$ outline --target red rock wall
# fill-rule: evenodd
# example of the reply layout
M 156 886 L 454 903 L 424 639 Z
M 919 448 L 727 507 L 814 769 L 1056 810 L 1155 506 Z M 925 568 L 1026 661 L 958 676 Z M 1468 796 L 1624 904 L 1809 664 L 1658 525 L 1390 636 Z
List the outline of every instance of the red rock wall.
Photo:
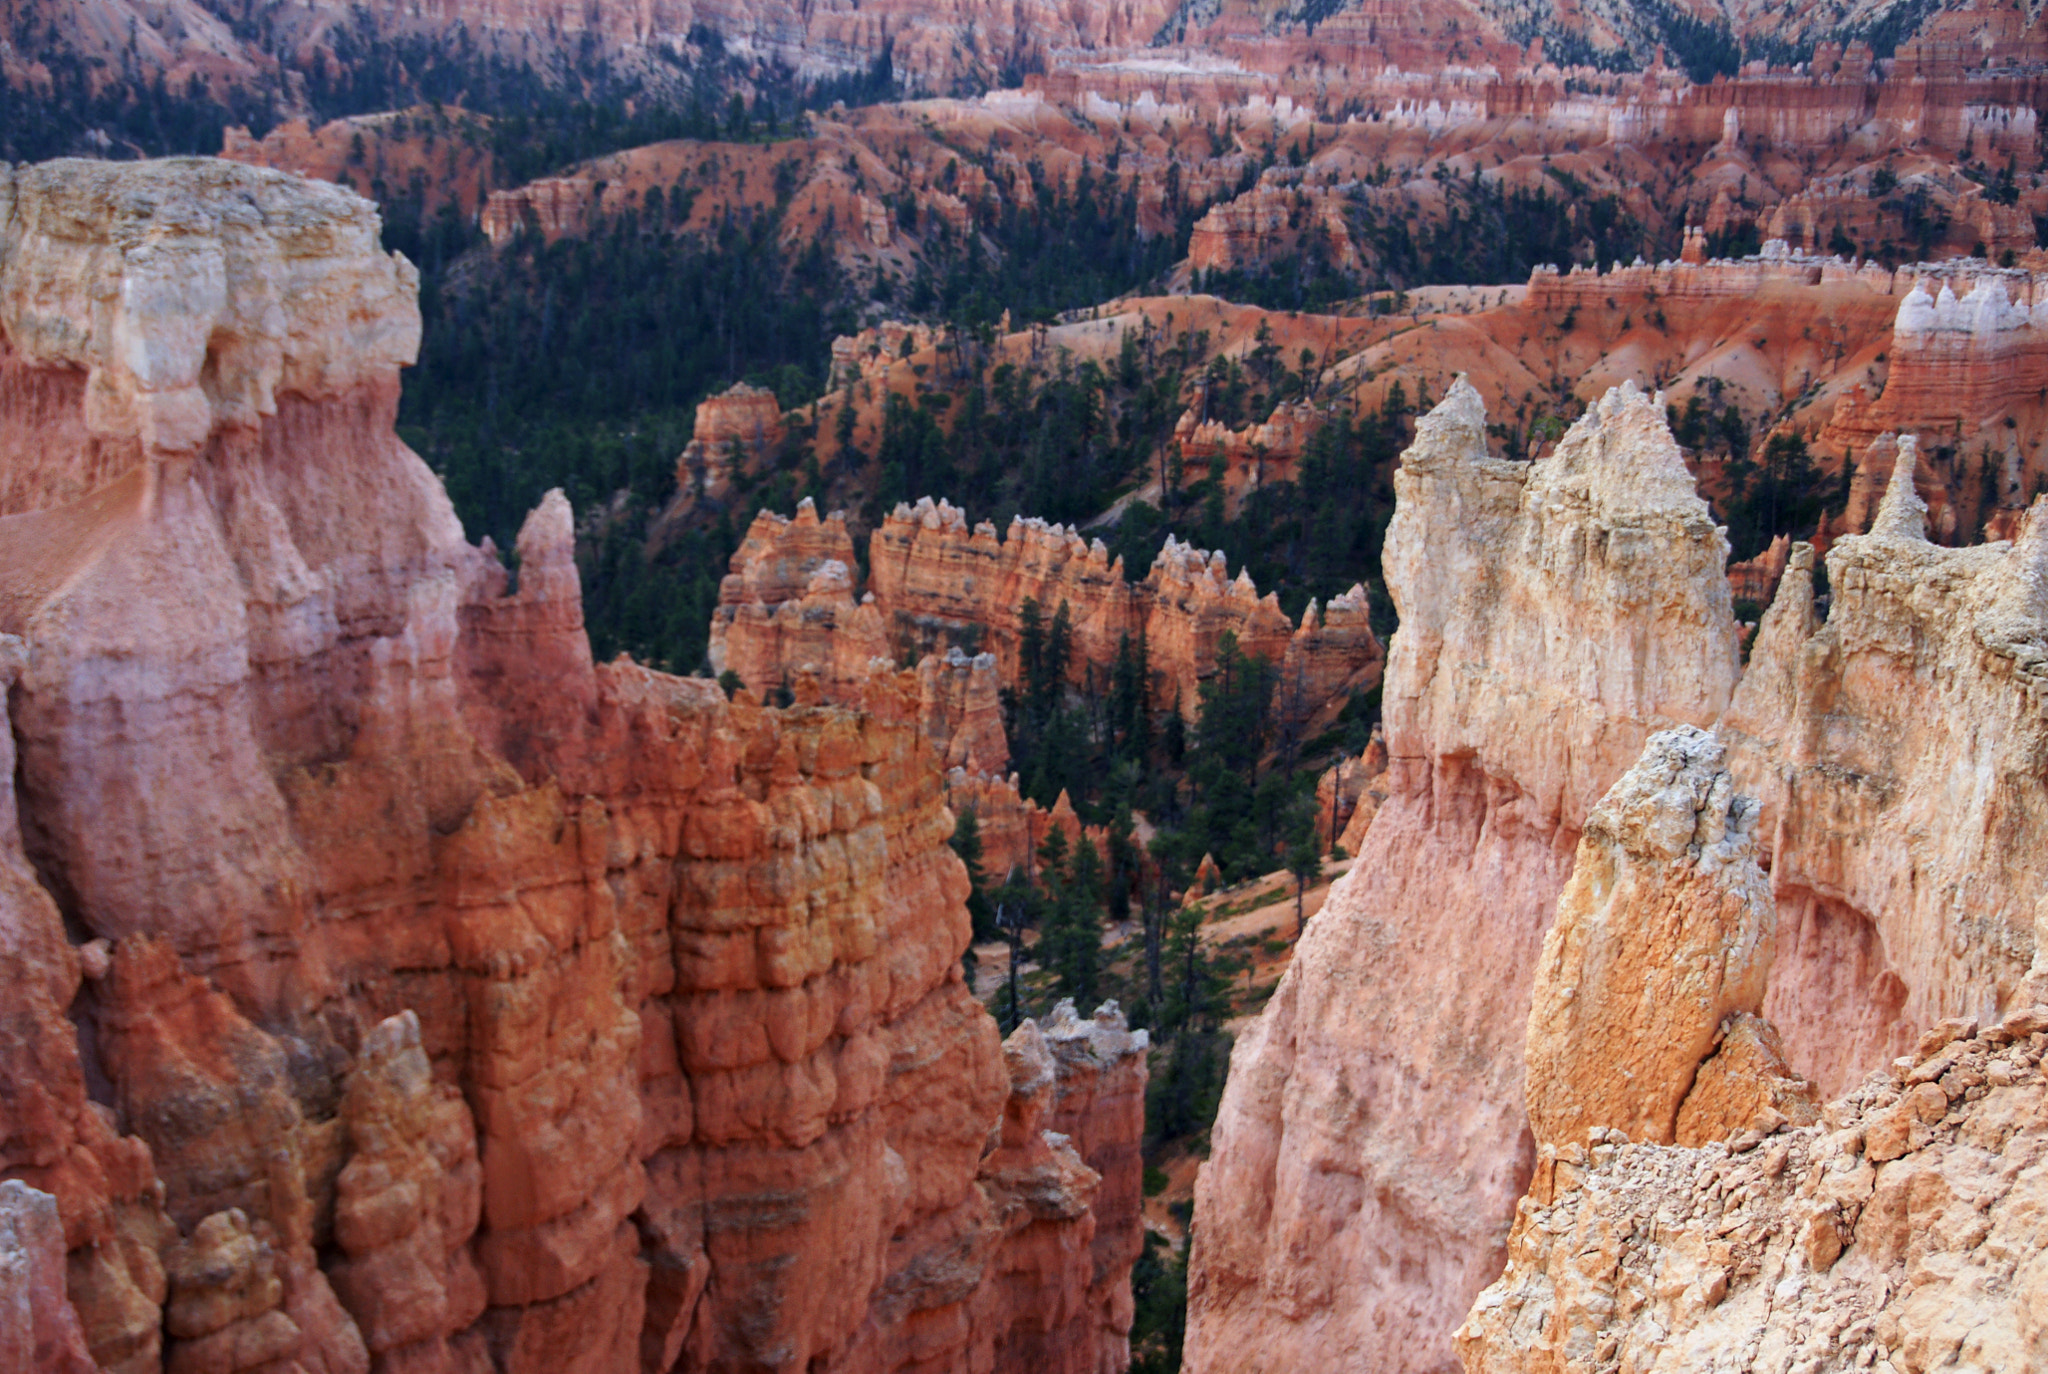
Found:
M 218 312 L 195 340 L 213 414 L 181 411 L 175 332 L 146 375 L 98 359 L 96 335 L 37 334 L 0 294 L 18 385 L 0 394 L 13 433 L 41 418 L 20 399 L 65 394 L 36 376 L 81 342 L 112 402 L 50 429 L 35 482 L 14 482 L 0 508 L 0 601 L 23 638 L 0 640 L 20 761 L 0 822 L 0 955 L 21 989 L 0 1033 L 0 1083 L 30 1110 L 0 1115 L 0 1173 L 56 1196 L 69 1252 L 69 1296 L 95 1360 L 123 1371 L 229 1371 L 282 1362 L 315 1371 L 735 1369 L 1117 1368 L 1116 1274 L 1079 1265 L 1076 1317 L 1049 1337 L 1011 1276 L 1106 1243 L 1085 1191 L 1017 1226 L 987 1146 L 1009 1090 L 994 1026 L 961 982 L 965 881 L 914 677 L 875 674 L 849 706 L 769 710 L 700 681 L 589 661 L 566 501 L 551 494 L 521 531 L 519 589 L 464 540 L 438 483 L 390 431 L 398 386 L 392 362 L 307 364 L 340 330 L 413 308 L 403 266 L 374 253 L 375 219 L 361 202 L 263 172 L 142 163 L 108 171 L 95 201 L 57 166 L 11 184 L 17 205 L 67 200 L 66 238 L 0 243 L 0 263 L 46 263 L 117 234 L 153 233 L 157 263 L 93 257 L 77 288 L 155 306 L 134 327 L 175 330 L 184 312 Z M 275 296 L 286 312 L 277 389 L 236 409 L 236 354 L 270 317 L 233 312 L 316 270 L 339 289 Z M 139 495 L 111 505 L 74 430 L 138 417 Z M 177 262 L 221 245 L 237 290 L 213 299 Z M 60 546 L 76 564 L 53 586 L 34 554 Z

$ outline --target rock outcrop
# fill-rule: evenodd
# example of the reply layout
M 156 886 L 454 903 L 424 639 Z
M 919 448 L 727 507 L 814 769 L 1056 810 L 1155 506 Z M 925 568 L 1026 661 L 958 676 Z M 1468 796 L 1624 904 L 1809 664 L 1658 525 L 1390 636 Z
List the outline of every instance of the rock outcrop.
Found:
M 1832 601 L 1823 622 L 1815 607 L 1811 549 L 1795 546 L 1775 601 L 1759 629 L 1747 671 L 1721 726 L 1739 786 L 1764 802 L 1760 835 L 1780 913 L 1779 951 L 1763 1011 L 1781 1031 L 1793 1066 L 1834 1095 L 1912 1044 L 1920 1030 L 1950 1015 L 1989 1018 L 2036 995 L 2026 981 L 2039 966 L 2042 877 L 2026 857 L 2048 825 L 2048 802 L 2037 761 L 2044 747 L 2041 667 L 2048 622 L 2048 507 L 2029 512 L 2017 541 L 1950 550 L 1927 542 L 1925 504 L 1915 490 L 1915 444 L 1904 439 L 1869 535 L 1840 538 L 1826 557 Z
M 986 521 L 970 530 L 963 511 L 930 499 L 895 509 L 870 536 L 869 587 L 856 607 L 852 587 L 836 570 L 853 567 L 852 543 L 839 513 L 821 522 L 806 501 L 792 520 L 763 511 L 732 560 L 712 627 L 712 665 L 737 672 L 757 692 L 769 690 L 801 666 L 814 665 L 836 682 L 874 656 L 904 662 L 935 653 L 992 654 L 1001 687 L 1020 685 L 1026 601 L 1035 602 L 1044 634 L 1064 606 L 1070 635 L 1066 682 L 1106 691 L 1120 654 L 1144 652 L 1152 710 L 1197 710 L 1200 683 L 1213 674 L 1223 634 L 1235 635 L 1242 650 L 1278 666 L 1281 707 L 1304 717 L 1376 682 L 1385 655 L 1371 629 L 1369 600 L 1361 587 L 1306 610 L 1298 627 L 1271 594 L 1261 597 L 1245 572 L 1231 579 L 1224 554 L 1200 551 L 1170 538 L 1144 580 L 1132 584 L 1100 540 L 1086 542 L 1073 529 L 1019 518 L 1004 539 Z
M 1046 1127 L 1061 1134 L 1101 1180 L 1092 1204 L 1096 1222 L 1088 1300 L 1093 1314 L 1080 1324 L 1083 1337 L 1092 1332 L 1099 1343 L 1095 1363 L 1077 1366 L 1083 1370 L 1120 1371 L 1128 1361 L 1127 1340 L 1133 1317 L 1129 1276 L 1143 1248 L 1143 1161 L 1139 1147 L 1144 1135 L 1148 1031 L 1131 1031 L 1117 1003 L 1106 1003 L 1085 1020 L 1078 1016 L 1069 1000 L 1058 1004 L 1043 1030 L 1057 1070 L 1057 1085 Z
M 2048 1042 L 2048 1008 L 2035 1006 L 1980 1034 L 1969 1022 L 1944 1022 L 1894 1065 L 1828 1108 L 1821 1123 L 1692 1148 L 1638 1143 L 1598 1130 L 1590 1143 L 1544 1148 L 1517 1214 L 1504 1275 L 1481 1295 L 1458 1335 L 1458 1352 L 1470 1374 L 1511 1374 L 1601 1368 L 1668 1372 L 1737 1366 L 1750 1369 L 2015 1370 L 2039 1368 L 2048 1345 L 2048 1253 L 2038 1221 L 2048 1183 L 2048 1083 L 2040 1063 Z
M 1756 1013 L 1763 999 L 1775 938 L 1776 910 L 1755 854 L 1756 801 L 1736 794 L 1719 741 L 1693 726 L 1652 735 L 1641 758 L 1610 790 L 1586 820 L 1573 871 L 1545 940 L 1536 974 L 1525 1050 L 1527 1115 L 1539 1146 L 1586 1142 L 1591 1128 L 1618 1129 L 1637 1140 L 1670 1144 L 1701 1069 L 1731 1017 Z
M 965 881 L 914 675 L 866 672 L 846 705 L 781 708 L 588 653 L 567 501 L 551 493 L 521 530 L 517 592 L 495 557 L 466 543 L 441 486 L 390 429 L 419 325 L 410 268 L 378 251 L 375 213 L 347 192 L 233 164 L 186 162 L 17 168 L 0 182 L 0 669 L 10 722 L 0 739 L 0 965 L 14 989 L 0 1023 L 0 1174 L 55 1197 L 77 1330 L 95 1363 L 130 1374 L 296 1367 L 313 1374 L 474 1370 L 1056 1368 L 1119 1369 L 1131 1220 L 1099 1218 L 1077 1157 L 1041 1207 L 1002 1151 L 1058 1152 L 1051 1140 L 990 1142 L 1009 1095 L 996 1029 L 961 981 Z M 1144 1056 L 1126 1053 L 1104 1068 L 1053 1074 L 1043 1097 L 1128 1095 Z M 1009 1279 L 1059 1256 L 1073 1309 L 1053 1328 Z M 1127 1110 L 1088 1152 L 1118 1161 L 1137 1139 Z M 58 1359 L 71 1338 L 32 1307 L 31 1336 Z M 799 561 L 772 574 L 808 592 L 819 570 Z M 46 1226 L 28 1268 L 49 1274 Z
M 772 390 L 741 382 L 697 405 L 692 439 L 677 459 L 677 486 L 680 499 L 688 505 L 722 501 L 729 490 L 735 471 L 750 471 L 781 444 L 785 436 L 781 409 Z
M 1187 1365 L 1192 1371 L 1320 1368 L 1367 1360 L 1384 1369 L 1440 1370 L 1451 1363 L 1450 1338 L 1473 1297 L 1498 1274 L 1510 1221 L 1536 1156 L 1523 1109 L 1522 1048 L 1541 945 L 1588 814 L 1658 728 L 1712 724 L 1726 706 L 1739 669 L 1722 537 L 1696 493 L 1654 398 L 1623 386 L 1597 403 L 1550 455 L 1530 465 L 1489 458 L 1481 398 L 1462 381 L 1421 423 L 1399 473 L 1384 567 L 1402 621 L 1391 650 L 1384 701 L 1389 789 L 1350 873 L 1337 884 L 1263 1015 L 1238 1041 L 1207 1164 L 1197 1186 Z

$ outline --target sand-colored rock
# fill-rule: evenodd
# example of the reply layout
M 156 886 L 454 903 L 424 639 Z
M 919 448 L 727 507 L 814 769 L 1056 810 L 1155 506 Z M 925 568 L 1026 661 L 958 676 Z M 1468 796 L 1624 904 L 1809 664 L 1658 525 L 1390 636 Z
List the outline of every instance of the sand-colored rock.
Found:
M 1563 890 L 1537 966 L 1525 1053 L 1528 1121 L 1540 1146 L 1585 1142 L 1592 1127 L 1623 1130 L 1632 1140 L 1673 1142 L 1680 1113 L 1727 1020 L 1761 1006 L 1774 948 L 1776 911 L 1755 854 L 1756 801 L 1736 793 L 1720 742 L 1689 725 L 1659 733 L 1586 819 L 1571 879 Z
M 298 1367 L 306 1374 L 799 1367 L 862 1371 L 941 1367 L 1100 1369 L 1121 1345 L 1117 1237 L 1106 1235 L 1077 1180 L 1047 1216 L 996 1209 L 982 1163 L 1006 1093 L 996 1028 L 961 982 L 966 886 L 916 675 L 870 672 L 846 705 L 769 708 L 712 684 L 589 659 L 567 501 L 551 493 L 521 529 L 518 590 L 494 556 L 466 544 L 438 482 L 391 433 L 403 339 L 418 329 L 408 276 L 375 249 L 375 214 L 346 193 L 227 163 L 16 170 L 0 250 L 9 374 L 0 402 L 36 473 L 0 500 L 0 667 L 9 686 L 0 841 L 0 965 L 20 991 L 0 1023 L 0 1171 L 57 1197 L 73 1307 L 96 1361 L 126 1374 Z M 102 392 L 191 421 L 199 436 L 92 428 Z M 1053 1327 L 1008 1278 L 1053 1267 L 1072 1276 L 1072 1311 Z M 193 344 L 176 294 L 212 262 L 227 284 Z M 34 303 L 65 300 L 81 264 L 115 289 L 63 328 Z M 156 300 L 150 311 L 110 317 L 106 300 Z
M 2035 508 L 2015 543 L 1949 550 L 1926 542 L 1926 505 L 1914 491 L 1914 445 L 1905 437 L 1870 534 L 1840 539 L 1827 554 L 1832 603 L 1823 623 L 1814 609 L 1810 551 L 1795 547 L 1775 602 L 1760 628 L 1747 672 L 1720 727 L 1739 786 L 1764 802 L 1760 837 L 1780 912 L 1779 950 L 1763 1012 L 1781 1032 L 1791 1065 L 1832 1094 L 1909 1047 L 1920 1029 L 1950 1015 L 1988 1017 L 2035 996 L 2026 983 L 2037 963 L 2040 879 L 2023 856 L 2048 820 L 2048 806 L 2034 762 L 2042 745 L 2037 668 L 2048 633 L 2043 561 L 2048 555 L 2048 512 Z
M 1369 1359 L 1388 1369 L 1442 1369 L 1469 1300 L 1498 1273 L 1504 1240 L 1535 1153 L 1522 1108 L 1522 1046 L 1539 952 L 1587 815 L 1659 728 L 1714 723 L 1739 671 L 1722 538 L 1696 493 L 1654 400 L 1627 386 L 1607 396 L 1540 462 L 1516 465 L 1486 456 L 1483 404 L 1462 384 L 1422 421 L 1401 470 L 1384 566 L 1402 622 L 1391 649 L 1384 702 L 1389 790 L 1354 863 L 1306 934 L 1268 1009 L 1238 1041 L 1208 1163 L 1199 1179 L 1190 1288 L 1190 1370 L 1310 1369 Z
M 1778 1124 L 1809 1125 L 1819 1117 L 1819 1100 L 1813 1085 L 1790 1067 L 1776 1028 L 1758 1014 L 1737 1013 L 1721 1024 L 1713 1054 L 1699 1065 L 1697 1075 L 1677 1114 L 1675 1142 L 1690 1147 L 1737 1137 L 1748 1131 L 1775 1129 Z
M 1617 1368 L 1650 1371 L 1707 1370 L 1731 1359 L 1751 1369 L 2016 1370 L 2039 1368 L 2048 1337 L 2048 1254 L 2038 1222 L 2048 1141 L 2041 1110 L 2048 1093 L 2041 1068 L 2048 1008 L 2034 1008 L 1978 1035 L 1962 1022 L 1827 1108 L 1824 1122 L 1695 1147 L 1631 1143 L 1600 1131 L 1592 1144 L 1543 1149 L 1515 1222 L 1505 1273 L 1479 1297 L 1458 1335 L 1459 1355 L 1470 1374 Z

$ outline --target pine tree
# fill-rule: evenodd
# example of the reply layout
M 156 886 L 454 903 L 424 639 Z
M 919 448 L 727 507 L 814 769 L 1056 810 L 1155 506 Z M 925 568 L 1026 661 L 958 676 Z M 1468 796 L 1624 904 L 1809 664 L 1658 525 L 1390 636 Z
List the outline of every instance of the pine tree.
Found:
M 1296 923 L 1295 938 L 1299 941 L 1305 929 L 1304 902 L 1306 883 L 1321 876 L 1322 862 L 1312 833 L 1289 847 L 1286 857 L 1286 868 L 1296 881 Z
M 959 813 L 950 844 L 965 866 L 970 882 L 970 891 L 966 903 L 971 917 L 974 941 L 982 941 L 995 936 L 993 912 L 986 890 L 986 879 L 982 864 L 984 850 L 976 811 L 969 806 Z

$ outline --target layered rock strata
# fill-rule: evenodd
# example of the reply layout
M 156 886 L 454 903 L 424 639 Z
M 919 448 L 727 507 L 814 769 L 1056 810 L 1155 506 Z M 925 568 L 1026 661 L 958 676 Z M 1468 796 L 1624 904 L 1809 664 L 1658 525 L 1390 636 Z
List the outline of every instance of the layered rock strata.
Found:
M 2048 1253 L 2038 1221 L 2048 1177 L 2047 1007 L 2033 1007 L 1980 1034 L 1970 1022 L 1943 1022 L 1893 1065 L 1827 1108 L 1823 1122 L 1693 1148 L 1639 1143 L 1599 1130 L 1589 1143 L 1542 1149 L 1510 1239 L 1507 1271 L 1481 1295 L 1457 1336 L 1459 1353 L 1470 1374 L 1512 1374 L 1596 1368 L 1672 1371 L 1738 1366 L 1751 1369 L 2014 1370 L 2038 1368 L 2048 1344 Z
M 1071 636 L 1067 681 L 1105 691 L 1120 651 L 1145 652 L 1153 709 L 1197 709 L 1200 683 L 1213 673 L 1222 635 L 1235 635 L 1242 650 L 1279 666 L 1281 690 L 1303 715 L 1376 683 L 1384 654 L 1371 629 L 1368 598 L 1361 587 L 1308 609 L 1296 626 L 1271 594 L 1261 598 L 1247 573 L 1230 578 L 1224 554 L 1199 551 L 1170 538 L 1145 579 L 1132 584 L 1100 540 L 1086 542 L 1072 529 L 1019 518 L 1003 539 L 987 521 L 972 528 L 958 508 L 928 500 L 896 508 L 870 536 L 869 586 L 857 613 L 836 583 L 812 591 L 807 580 L 831 563 L 852 567 L 852 544 L 839 515 L 823 521 L 801 504 L 794 521 L 763 511 L 734 555 L 712 628 L 713 666 L 735 670 L 757 691 L 773 689 L 782 676 L 809 663 L 841 665 L 860 657 L 874 636 L 866 618 L 869 601 L 898 660 L 953 650 L 993 654 L 1002 686 L 1020 684 L 1025 601 L 1036 602 L 1045 630 L 1065 605 Z M 859 614 L 856 635 L 830 633 L 843 618 Z M 815 640 L 797 626 L 822 627 Z
M 1365 834 L 1359 858 L 1310 927 L 1267 1010 L 1239 1040 L 1197 1198 L 1188 1341 L 1190 1370 L 1300 1369 L 1358 1362 L 1389 1370 L 1449 1368 L 1451 1335 L 1474 1296 L 1499 1273 L 1509 1225 L 1535 1157 L 1523 1107 L 1522 1050 L 1539 950 L 1588 813 L 1659 728 L 1712 724 L 1726 706 L 1739 669 L 1725 568 L 1727 545 L 1695 491 L 1655 400 L 1625 385 L 1595 404 L 1548 457 L 1522 465 L 1488 457 L 1483 403 L 1462 380 L 1421 424 L 1399 472 L 1384 568 L 1402 623 L 1393 642 L 1385 694 L 1388 795 Z
M 0 1173 L 57 1199 L 70 1303 L 93 1361 L 129 1373 L 299 1367 L 308 1374 L 449 1370 L 1121 1368 L 1119 1220 L 1105 1227 L 1078 1181 L 1040 1208 L 1000 1156 L 1058 1151 L 1051 1139 L 990 1142 L 1015 1084 L 958 968 L 969 930 L 938 757 L 926 742 L 914 676 L 868 673 L 850 704 L 769 709 L 701 682 L 589 659 L 567 501 L 551 493 L 520 532 L 518 591 L 494 558 L 466 543 L 438 481 L 391 433 L 399 380 L 420 328 L 410 267 L 378 251 L 375 213 L 351 194 L 256 169 L 195 161 L 16 169 L 0 181 L 0 433 L 0 658 L 11 728 L 0 731 L 0 961 L 12 988 L 0 1034 Z M 1051 1330 L 1008 1279 L 1059 1256 L 1075 1296 L 1072 1319 Z M 1072 1079 L 1072 1092 L 1143 1077 L 1140 1054 Z

